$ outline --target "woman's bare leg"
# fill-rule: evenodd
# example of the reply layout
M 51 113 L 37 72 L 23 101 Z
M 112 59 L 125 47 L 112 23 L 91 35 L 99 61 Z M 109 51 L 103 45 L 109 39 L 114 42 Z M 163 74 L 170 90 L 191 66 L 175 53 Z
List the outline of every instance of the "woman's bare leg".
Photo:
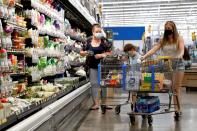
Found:
M 174 77 L 174 83 L 175 81 L 174 86 L 174 91 L 176 94 L 177 95 L 173 97 L 175 106 L 175 111 L 180 112 L 181 112 L 181 98 L 180 100 L 181 94 L 181 86 L 184 75 L 184 72 L 178 71 L 180 72 L 176 72 L 174 75 L 175 79 Z

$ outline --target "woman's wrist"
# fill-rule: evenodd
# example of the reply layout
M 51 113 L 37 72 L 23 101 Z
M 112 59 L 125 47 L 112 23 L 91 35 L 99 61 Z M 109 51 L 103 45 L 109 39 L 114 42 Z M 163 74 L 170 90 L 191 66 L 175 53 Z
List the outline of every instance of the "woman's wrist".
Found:
M 142 60 L 142 61 L 146 59 L 146 55 L 142 56 L 141 56 L 140 60 Z
M 96 54 L 95 57 L 96 59 L 100 59 L 105 57 L 107 56 L 103 53 L 101 54 Z
M 105 58 L 107 54 L 106 53 L 102 53 L 101 56 L 103 58 Z

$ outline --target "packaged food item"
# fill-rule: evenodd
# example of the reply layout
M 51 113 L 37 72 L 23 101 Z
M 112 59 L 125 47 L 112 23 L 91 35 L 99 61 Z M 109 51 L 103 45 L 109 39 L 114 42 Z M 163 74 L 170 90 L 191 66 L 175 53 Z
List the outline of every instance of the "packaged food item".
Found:
M 4 7 L 2 6 L 0 6 L 0 17 L 3 18 L 5 13 L 4 12 Z
M 5 117 L 4 112 L 4 108 L 2 103 L 0 101 L 0 120 L 4 119 Z
M 9 117 L 10 116 L 12 111 L 11 111 L 10 107 L 11 109 L 11 104 L 9 103 L 3 103 L 4 111 L 5 118 Z
M 137 99 L 135 106 L 135 112 L 144 113 L 151 113 L 156 111 L 160 109 L 160 101 L 158 96 L 141 96 L 141 97 Z
M 163 73 L 155 73 L 154 76 L 155 74 L 154 86 L 155 86 L 153 90 L 152 87 L 152 81 L 153 83 L 152 78 L 152 74 L 150 73 L 142 73 L 142 83 L 140 87 L 140 90 L 143 91 L 159 91 L 163 89 L 163 81 L 165 78 Z
M 4 27 L 4 31 L 7 35 L 12 33 L 14 28 L 12 25 L 7 25 Z
M 13 20 L 14 22 L 15 16 L 15 8 L 8 8 L 8 19 Z

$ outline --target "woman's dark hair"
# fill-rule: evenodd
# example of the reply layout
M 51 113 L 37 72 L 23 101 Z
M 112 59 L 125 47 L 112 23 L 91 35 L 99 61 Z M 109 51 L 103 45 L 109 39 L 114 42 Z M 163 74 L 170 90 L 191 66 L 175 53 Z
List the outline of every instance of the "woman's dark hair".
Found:
M 132 50 L 136 50 L 136 47 L 130 43 L 129 43 L 125 45 L 124 48 L 124 52 L 127 52 Z
M 190 57 L 188 49 L 184 46 L 184 52 L 183 59 L 186 60 L 190 60 Z
M 165 23 L 165 27 L 164 27 L 165 29 L 166 25 L 170 25 L 171 26 L 173 30 L 172 29 L 173 33 L 173 43 L 177 43 L 178 41 L 179 34 L 178 33 L 177 28 L 174 22 L 172 21 L 168 21 Z M 164 31 L 164 36 L 161 42 L 161 46 L 163 47 L 168 41 L 168 37 L 165 33 Z

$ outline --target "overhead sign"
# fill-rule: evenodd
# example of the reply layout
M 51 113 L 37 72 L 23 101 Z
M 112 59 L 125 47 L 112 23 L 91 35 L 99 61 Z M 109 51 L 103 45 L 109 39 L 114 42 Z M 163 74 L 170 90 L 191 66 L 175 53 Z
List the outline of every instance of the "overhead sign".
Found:
M 145 28 L 144 26 L 142 27 L 104 27 L 104 29 L 111 30 L 113 31 L 113 39 L 116 40 L 142 40 L 143 33 L 145 32 Z

